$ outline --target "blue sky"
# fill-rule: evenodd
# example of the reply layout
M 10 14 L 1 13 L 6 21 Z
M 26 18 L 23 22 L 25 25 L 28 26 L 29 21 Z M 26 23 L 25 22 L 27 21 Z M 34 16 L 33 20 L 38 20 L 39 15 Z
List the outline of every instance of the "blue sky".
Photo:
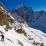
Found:
M 0 2 L 2 2 L 8 10 L 12 10 L 14 8 L 18 5 L 24 4 L 25 5 L 28 7 L 33 7 L 31 8 L 35 11 L 44 10 L 46 11 L 46 0 L 0 0 Z

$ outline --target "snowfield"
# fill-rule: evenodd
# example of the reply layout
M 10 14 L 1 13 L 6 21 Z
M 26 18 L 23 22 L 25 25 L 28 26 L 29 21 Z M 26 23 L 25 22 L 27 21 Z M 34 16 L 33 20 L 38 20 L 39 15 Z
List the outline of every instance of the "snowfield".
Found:
M 46 46 L 46 34 L 45 34 L 39 30 L 41 30 L 34 29 L 27 26 L 25 26 L 25 24 L 22 24 L 23 28 L 27 34 L 27 36 L 25 36 L 23 34 L 20 34 L 16 32 L 13 27 L 12 30 L 10 30 L 7 32 L 5 31 L 3 26 L 0 26 L 0 31 L 4 32 L 5 38 L 4 38 L 5 39 L 4 42 L 0 41 L 0 46 L 35 46 L 33 44 L 34 41 L 36 41 L 36 44 L 38 42 L 38 43 L 44 43 L 44 46 Z M 31 40 L 28 39 L 33 38 Z M 19 43 L 19 42 L 21 42 Z M 21 43 L 21 44 L 20 44 Z

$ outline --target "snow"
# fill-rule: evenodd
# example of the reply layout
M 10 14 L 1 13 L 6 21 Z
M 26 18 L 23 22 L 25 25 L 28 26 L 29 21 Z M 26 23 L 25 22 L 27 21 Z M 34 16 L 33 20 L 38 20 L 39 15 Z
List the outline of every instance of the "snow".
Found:
M 33 38 L 34 38 L 35 41 L 41 43 L 43 42 L 46 46 L 46 37 L 43 36 L 42 34 L 44 34 L 46 36 L 46 35 L 46 34 L 39 30 L 31 28 L 25 27 L 23 27 L 24 29 L 27 33 L 29 35 Z
M 3 10 L 3 7 L 0 8 Z
M 5 42 L 4 40 L 5 44 L 4 42 L 5 46 L 19 46 L 17 42 L 16 44 L 17 40 L 20 40 L 24 45 L 25 46 L 29 46 L 31 44 L 27 43 L 27 41 L 22 38 L 22 36 L 15 32 L 14 33 L 14 29 L 10 30 L 12 31 L 6 32 L 5 32 L 3 28 L 0 26 L 0 30 L 4 32 L 5 38 Z M 8 38 L 13 42 L 8 41 L 7 38 Z M 3 46 L 3 44 L 0 40 L 1 46 Z M 24 43 L 24 41 L 25 41 L 25 42 Z
M 22 24 L 23 28 L 27 34 L 27 36 L 24 36 L 23 34 L 19 34 L 14 30 L 14 28 L 12 28 L 12 30 L 10 30 L 7 32 L 4 30 L 4 27 L 0 26 L 0 29 L 2 32 L 4 32 L 5 38 L 4 42 L 2 43 L 2 41 L 0 41 L 0 46 L 4 46 L 5 45 L 5 46 L 22 46 L 18 44 L 18 40 L 23 43 L 22 43 L 24 46 L 33 46 L 33 42 L 35 40 L 36 42 L 42 43 L 43 41 L 44 45 L 46 45 L 46 37 L 42 36 L 45 35 L 46 36 L 46 34 L 43 33 L 43 32 L 40 31 L 40 30 L 34 29 L 27 26 L 25 26 L 25 24 Z M 33 38 L 34 40 L 30 40 L 28 38 L 30 38 L 30 37 Z M 10 40 L 7 39 L 10 39 Z M 43 35 L 42 35 L 43 34 Z M 10 41 L 11 40 L 11 41 Z M 11 42 L 12 41 L 12 42 Z

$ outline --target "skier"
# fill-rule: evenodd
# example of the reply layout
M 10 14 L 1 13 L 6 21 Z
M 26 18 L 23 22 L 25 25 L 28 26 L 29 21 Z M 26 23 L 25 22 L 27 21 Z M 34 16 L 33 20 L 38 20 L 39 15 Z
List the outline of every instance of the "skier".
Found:
M 4 36 L 3 32 L 0 36 L 1 36 L 1 41 L 4 42 Z

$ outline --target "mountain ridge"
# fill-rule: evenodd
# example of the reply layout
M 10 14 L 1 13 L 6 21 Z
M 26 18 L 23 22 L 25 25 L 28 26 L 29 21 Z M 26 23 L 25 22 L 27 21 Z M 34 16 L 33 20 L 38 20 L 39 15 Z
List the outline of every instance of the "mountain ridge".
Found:
M 23 6 L 19 7 L 17 10 L 16 9 L 15 10 L 14 9 L 12 11 L 15 16 L 15 12 L 18 16 L 22 17 L 27 22 L 28 25 L 32 26 L 33 28 L 36 28 L 36 29 L 42 30 L 43 32 L 46 33 L 46 29 L 45 28 L 46 28 L 46 24 L 45 23 L 46 23 L 46 19 L 45 18 L 46 18 L 45 14 L 46 15 L 46 11 L 42 10 L 41 11 L 36 11 L 36 12 L 35 11 L 34 12 L 33 9 L 25 6 L 24 8 Z M 43 29 L 40 29 L 39 27 L 42 27 Z M 36 25 L 36 27 L 34 27 Z M 32 25 L 32 24 L 34 24 Z M 34 25 L 34 26 L 33 25 Z M 40 25 L 40 26 L 39 25 Z M 38 28 L 37 27 L 38 27 Z M 44 27 L 45 27 L 45 28 Z M 44 30 L 45 29 L 45 30 Z

